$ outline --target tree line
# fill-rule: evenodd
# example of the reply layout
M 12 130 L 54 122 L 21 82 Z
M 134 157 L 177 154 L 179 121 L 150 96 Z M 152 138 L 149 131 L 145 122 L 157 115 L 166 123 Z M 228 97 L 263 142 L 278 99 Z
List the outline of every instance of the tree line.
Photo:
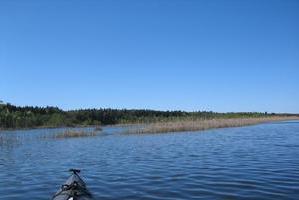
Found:
M 224 118 L 256 117 L 262 117 L 276 114 L 258 113 L 254 112 L 246 113 L 219 113 L 208 111 L 189 112 L 181 111 L 161 111 L 142 109 L 85 109 L 65 111 L 57 107 L 38 107 L 28 106 L 22 107 L 9 104 L 4 104 L 3 101 L 0 105 L 0 129 L 30 128 L 43 127 L 62 127 L 83 126 L 124 124 L 133 123 L 143 123 L 167 121 L 183 119 L 201 119 Z

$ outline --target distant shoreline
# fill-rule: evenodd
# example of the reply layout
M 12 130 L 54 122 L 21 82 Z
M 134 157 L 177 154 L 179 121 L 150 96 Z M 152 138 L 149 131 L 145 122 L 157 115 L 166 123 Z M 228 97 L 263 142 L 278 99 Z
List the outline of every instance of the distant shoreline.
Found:
M 172 121 L 165 122 L 143 123 L 133 123 L 123 124 L 105 125 L 100 127 L 115 127 L 126 126 L 130 128 L 123 133 L 128 134 L 147 134 L 164 133 L 183 132 L 187 132 L 200 131 L 212 129 L 226 128 L 241 127 L 266 123 L 272 123 L 270 122 L 280 121 L 299 120 L 299 117 L 291 117 L 288 116 L 284 117 L 267 117 L 245 118 L 227 118 L 206 119 L 208 120 L 203 119 Z M 78 128 L 95 128 L 99 127 L 95 125 L 87 125 L 85 126 L 79 125 L 75 126 L 64 126 L 48 127 L 42 126 L 43 127 L 22 128 L 18 128 L 0 129 L 0 131 L 16 131 L 42 129 L 56 129 L 63 128 L 67 129 Z
M 249 125 L 262 122 L 270 119 L 274 120 L 281 119 L 299 119 L 299 114 L 279 113 L 255 112 L 235 112 L 221 113 L 209 111 L 196 111 L 192 112 L 182 111 L 162 111 L 142 109 L 141 110 L 135 109 L 101 109 L 88 109 L 64 111 L 56 107 L 40 107 L 26 106 L 24 107 L 1 103 L 0 106 L 0 130 L 20 130 L 46 128 L 68 128 L 93 127 L 112 125 L 110 126 L 129 125 L 141 125 L 145 128 L 136 132 L 164 132 L 166 131 L 175 132 L 183 130 L 199 130 L 211 128 Z

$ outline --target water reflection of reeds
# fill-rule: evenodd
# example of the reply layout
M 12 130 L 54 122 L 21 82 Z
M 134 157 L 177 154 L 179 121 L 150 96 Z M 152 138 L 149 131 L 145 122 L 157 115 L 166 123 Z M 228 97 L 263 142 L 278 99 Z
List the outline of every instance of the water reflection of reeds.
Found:
M 0 147 L 2 147 L 11 148 L 16 146 L 20 144 L 21 142 L 19 137 L 15 135 L 7 135 L 3 134 L 5 135 L 0 135 Z

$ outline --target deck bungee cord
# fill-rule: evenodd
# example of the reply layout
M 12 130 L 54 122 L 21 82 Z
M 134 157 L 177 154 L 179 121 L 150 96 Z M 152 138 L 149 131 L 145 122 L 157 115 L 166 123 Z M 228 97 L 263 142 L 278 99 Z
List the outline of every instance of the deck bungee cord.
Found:
M 91 194 L 88 190 L 85 183 L 81 178 L 79 175 L 80 171 L 81 170 L 75 169 L 70 169 L 69 171 L 72 173 L 70 177 L 67 180 L 56 193 L 53 197 L 52 200 L 91 200 L 93 199 Z

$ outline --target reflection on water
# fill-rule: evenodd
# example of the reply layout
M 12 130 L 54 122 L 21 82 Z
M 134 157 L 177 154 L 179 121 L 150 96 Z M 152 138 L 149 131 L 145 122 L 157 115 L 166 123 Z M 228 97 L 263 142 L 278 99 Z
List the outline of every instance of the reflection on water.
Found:
M 298 199 L 299 193 L 299 121 L 267 124 L 240 128 L 231 128 L 189 133 L 184 133 L 141 135 L 130 135 L 122 134 L 123 128 L 119 127 L 107 127 L 97 136 L 93 137 L 71 138 L 56 140 L 45 136 L 58 133 L 62 129 L 43 129 L 19 131 L 5 131 L 0 133 L 0 199 L 10 200 L 15 199 L 49 199 L 68 176 L 67 169 L 72 168 L 80 168 L 85 179 L 92 193 L 99 199 Z

